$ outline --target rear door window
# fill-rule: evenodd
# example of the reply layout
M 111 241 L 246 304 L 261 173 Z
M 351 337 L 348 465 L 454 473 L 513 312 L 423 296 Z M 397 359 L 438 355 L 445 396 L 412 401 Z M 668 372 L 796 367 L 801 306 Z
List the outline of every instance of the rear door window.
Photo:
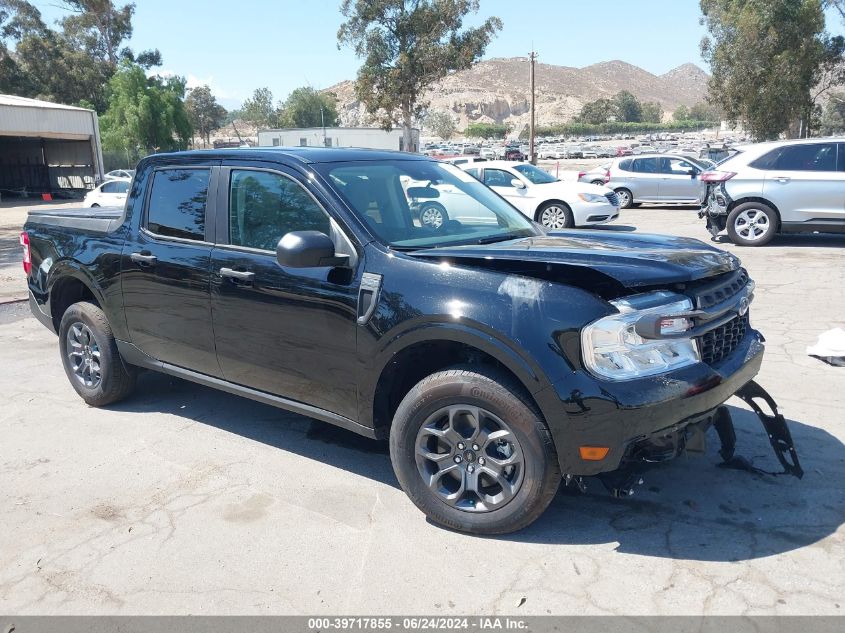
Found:
M 818 143 L 806 144 L 802 143 L 775 149 L 752 162 L 751 166 L 759 169 L 768 170 L 834 172 L 837 168 L 837 149 L 835 143 Z
M 200 241 L 205 240 L 205 221 L 207 196 L 210 173 L 210 169 L 184 168 L 157 170 L 154 175 L 148 206 L 146 226 L 148 230 L 158 235 Z
M 109 181 L 103 185 L 102 190 L 103 193 L 123 194 L 127 192 L 130 184 L 128 181 Z
M 634 171 L 640 173 L 655 174 L 660 172 L 660 158 L 642 158 L 634 160 Z

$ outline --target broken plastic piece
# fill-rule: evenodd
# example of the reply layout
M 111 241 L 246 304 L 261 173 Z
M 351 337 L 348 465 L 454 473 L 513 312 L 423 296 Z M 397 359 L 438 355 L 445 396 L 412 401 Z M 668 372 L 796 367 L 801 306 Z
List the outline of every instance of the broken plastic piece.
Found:
M 768 474 L 790 474 L 800 479 L 804 474 L 799 461 L 790 432 L 783 415 L 778 412 L 777 405 L 773 398 L 757 382 L 751 381 L 734 394 L 745 401 L 754 411 L 762 423 L 777 458 L 784 469 L 783 473 L 766 473 Z M 761 473 L 765 472 L 751 465 L 746 459 L 734 455 L 736 438 L 730 414 L 724 406 L 717 410 L 714 423 L 722 444 L 720 451 L 725 467 L 736 468 Z M 765 413 L 755 399 L 762 399 L 771 408 L 771 414 Z

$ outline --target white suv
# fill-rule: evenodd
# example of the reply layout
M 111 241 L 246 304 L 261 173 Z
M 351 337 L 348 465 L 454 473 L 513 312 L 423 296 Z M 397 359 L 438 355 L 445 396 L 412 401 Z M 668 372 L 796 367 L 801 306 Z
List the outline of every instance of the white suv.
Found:
M 761 143 L 737 148 L 739 152 L 701 175 L 700 179 L 707 189 L 699 216 L 707 218 L 707 227 L 714 236 L 725 230 L 736 245 L 759 246 L 767 243 L 778 233 L 813 232 L 845 233 L 845 139 L 820 139 L 819 138 Z

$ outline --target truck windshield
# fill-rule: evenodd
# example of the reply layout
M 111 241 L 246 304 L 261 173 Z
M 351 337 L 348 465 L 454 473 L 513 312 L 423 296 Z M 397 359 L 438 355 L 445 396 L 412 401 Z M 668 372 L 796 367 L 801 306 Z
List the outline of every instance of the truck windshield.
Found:
M 408 160 L 385 160 L 317 164 L 313 165 L 383 243 L 395 248 L 409 250 L 450 245 L 485 243 L 543 234 L 532 222 L 498 195 L 467 173 L 449 164 L 432 161 Z

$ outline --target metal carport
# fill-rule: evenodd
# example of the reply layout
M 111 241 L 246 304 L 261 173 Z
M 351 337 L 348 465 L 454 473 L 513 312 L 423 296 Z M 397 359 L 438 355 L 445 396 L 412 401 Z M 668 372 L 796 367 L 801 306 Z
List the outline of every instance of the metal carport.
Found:
M 0 195 L 67 194 L 74 195 L 91 188 L 103 177 L 103 162 L 97 115 L 91 110 L 10 95 L 0 95 Z

